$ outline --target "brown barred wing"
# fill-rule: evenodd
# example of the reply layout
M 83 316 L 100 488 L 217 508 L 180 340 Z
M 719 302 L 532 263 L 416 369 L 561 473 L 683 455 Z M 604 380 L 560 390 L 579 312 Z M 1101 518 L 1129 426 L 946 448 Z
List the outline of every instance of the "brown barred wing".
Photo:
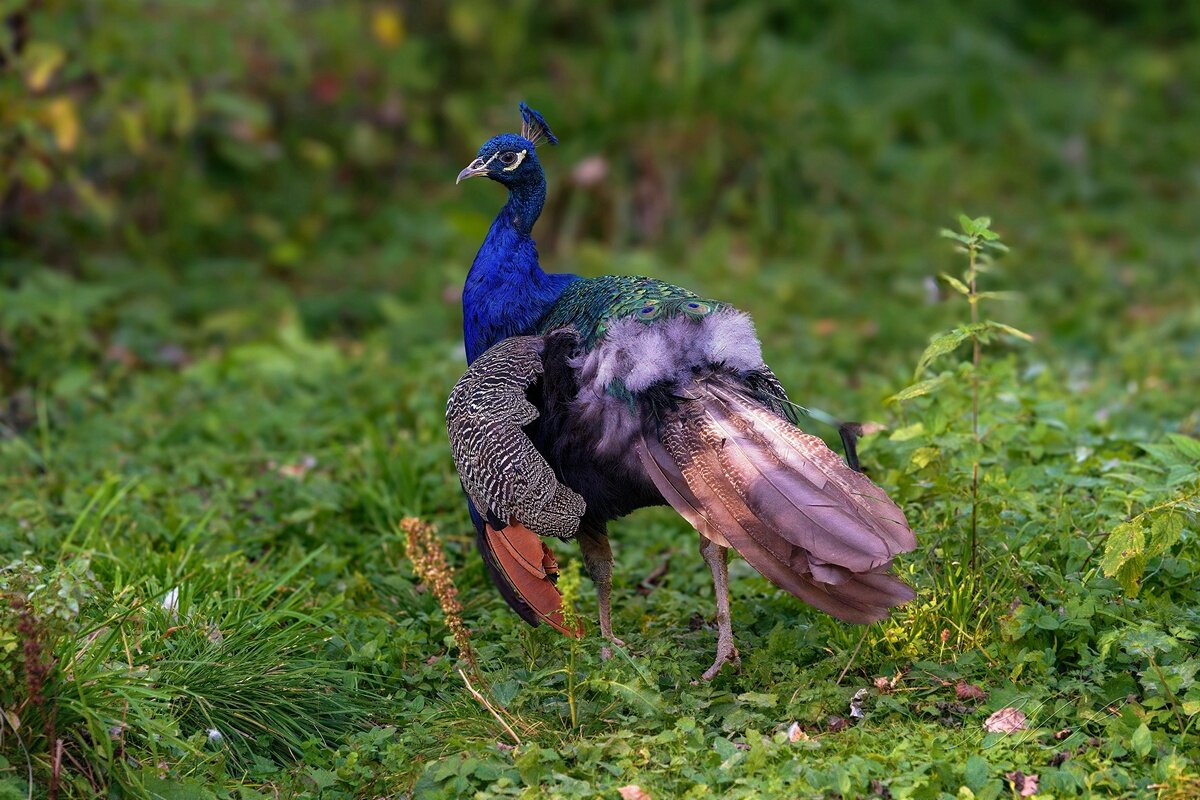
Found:
M 528 400 L 526 392 L 544 373 L 543 355 L 549 337 L 576 336 L 569 328 L 541 336 L 514 337 L 501 341 L 475 360 L 453 389 L 447 405 L 446 419 L 453 456 L 464 490 L 482 515 L 505 524 L 517 522 L 539 535 L 566 539 L 575 536 L 586 507 L 582 497 L 558 481 L 553 471 L 522 428 L 538 418 L 538 409 Z

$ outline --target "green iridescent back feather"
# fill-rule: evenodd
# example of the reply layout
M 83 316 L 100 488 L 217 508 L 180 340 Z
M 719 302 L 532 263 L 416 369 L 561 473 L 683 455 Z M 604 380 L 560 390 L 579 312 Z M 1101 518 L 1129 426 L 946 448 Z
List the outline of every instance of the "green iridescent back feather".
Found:
M 681 315 L 702 318 L 718 310 L 730 308 L 728 304 L 703 298 L 684 288 L 649 277 L 611 275 L 574 281 L 565 291 L 538 325 L 539 332 L 543 333 L 569 325 L 579 331 L 584 350 L 591 350 L 604 336 L 610 320 L 632 317 L 646 324 Z

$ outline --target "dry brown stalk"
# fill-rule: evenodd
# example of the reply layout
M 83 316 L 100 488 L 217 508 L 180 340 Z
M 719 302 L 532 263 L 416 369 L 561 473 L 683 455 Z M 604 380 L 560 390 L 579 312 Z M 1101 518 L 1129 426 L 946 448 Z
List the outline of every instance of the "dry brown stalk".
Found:
M 406 517 L 399 523 L 406 536 L 406 550 L 415 572 L 421 581 L 428 585 L 438 601 L 449 629 L 462 657 L 470 664 L 474 673 L 480 675 L 476 655 L 470 640 L 470 633 L 462 618 L 462 607 L 453 578 L 453 572 L 447 561 L 436 532 L 436 527 L 416 517 Z
M 458 669 L 458 672 L 470 694 L 485 707 L 502 726 L 506 732 L 510 735 L 516 745 L 522 745 L 521 739 L 509 724 L 486 697 L 472 686 L 466 674 L 462 669 Z

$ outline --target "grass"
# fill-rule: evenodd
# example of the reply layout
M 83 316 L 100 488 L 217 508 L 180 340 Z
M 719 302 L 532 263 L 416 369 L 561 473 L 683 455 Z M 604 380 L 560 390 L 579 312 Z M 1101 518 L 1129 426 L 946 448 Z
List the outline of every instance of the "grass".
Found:
M 491 4 L 463 1 L 389 20 L 384 6 L 351 3 L 236 11 L 201 2 L 167 14 L 119 4 L 100 18 L 48 1 L 33 18 L 40 47 L 0 78 L 5 184 L 0 295 L 0 797 L 607 797 L 634 783 L 653 797 L 1009 798 L 1034 774 L 1042 796 L 1190 798 L 1200 789 L 1200 597 L 1196 588 L 1200 329 L 1192 171 L 1200 135 L 1194 19 L 1160 20 L 1150 7 L 1104 15 L 1018 3 L 1006 12 L 968 4 L 849 3 L 793 15 L 768 4 L 517 8 L 500 20 Z M 482 137 L 513 122 L 517 85 L 564 141 L 543 159 L 551 173 L 550 205 L 538 229 L 544 262 L 559 270 L 656 274 L 753 312 L 768 359 L 797 402 L 888 426 L 862 443 L 863 464 L 906 510 L 921 546 L 897 565 L 919 596 L 885 623 L 851 628 L 803 607 L 734 560 L 733 619 L 744 668 L 694 684 L 713 656 L 712 594 L 692 530 L 663 508 L 615 523 L 614 629 L 629 645 L 604 660 L 588 581 L 577 588 L 588 637 L 576 642 L 522 624 L 493 592 L 479 562 L 442 425 L 443 402 L 462 369 L 457 288 L 500 197 L 487 186 L 449 186 Z M 1017 290 L 1009 300 L 983 296 L 978 321 L 939 273 L 959 276 L 969 261 L 937 232 L 961 210 L 988 214 L 1012 252 L 997 255 L 966 293 Z M 436 527 L 455 585 L 414 572 L 408 517 Z M 453 587 L 479 671 L 472 672 L 442 610 Z M 984 721 L 1006 707 L 1026 714 L 1027 730 L 989 734 Z M 599 154 L 606 164 L 599 184 L 570 178 L 574 166 Z M 123 46 L 125 32 L 147 30 L 166 46 L 153 52 Z M 1030 332 L 1032 343 L 987 326 L 991 318 Z M 82 122 L 72 149 L 63 120 L 72 112 Z M 568 577 L 578 553 L 554 543 Z M 983 236 L 969 217 L 954 236 Z M 208 53 L 208 39 L 243 45 Z
M 285 315 L 274 334 L 170 370 L 137 371 L 111 400 L 98 400 L 76 415 L 67 407 L 3 441 L 10 559 L 5 596 L 27 596 L 41 618 L 57 676 L 40 710 L 13 683 L 6 704 L 22 727 L 5 731 L 8 783 L 23 793 L 23 747 L 41 787 L 57 767 L 39 720 L 50 713 L 63 749 L 60 792 L 84 794 L 107 785 L 169 798 L 177 781 L 195 796 L 217 796 L 235 785 L 240 796 L 366 796 L 413 790 L 421 797 L 524 796 L 535 786 L 555 797 L 589 797 L 635 782 L 654 796 L 866 795 L 885 786 L 892 796 L 1009 796 L 1008 772 L 1036 773 L 1049 795 L 1185 796 L 1195 781 L 1196 626 L 1192 513 L 1176 541 L 1145 563 L 1137 596 L 1101 571 L 1106 535 L 1123 520 L 1194 490 L 1197 472 L 1182 450 L 1191 439 L 1136 432 L 1176 400 L 1106 381 L 1073 388 L 1058 367 L 1026 352 L 986 351 L 980 368 L 982 448 L 971 431 L 972 357 L 943 356 L 940 389 L 876 411 L 891 427 L 864 447 L 865 463 L 905 506 L 923 546 L 899 566 L 921 594 L 886 623 L 854 629 L 804 609 L 734 561 L 734 623 L 745 658 L 743 671 L 694 685 L 714 647 L 710 592 L 691 531 L 668 511 L 643 512 L 615 527 L 618 562 L 615 626 L 630 648 L 604 661 L 595 634 L 578 643 L 524 625 L 495 597 L 474 554 L 441 424 L 441 399 L 461 368 L 454 346 L 437 341 L 395 352 L 390 328 L 336 346 L 311 340 Z M 412 575 L 399 522 L 415 513 L 440 526 L 489 700 L 522 742 L 519 746 L 459 678 L 457 648 L 435 598 Z M 983 719 L 1009 705 L 1026 710 L 1030 729 L 1012 737 L 983 733 Z M 970 568 L 970 474 L 979 464 L 979 568 Z M 864 719 L 848 727 L 851 695 L 865 687 Z M 19 641 L 10 634 L 0 646 L 21 675 Z M 584 620 L 596 613 L 585 582 L 580 595 Z M 665 562 L 667 571 L 650 587 L 639 583 Z M 959 683 L 983 690 L 960 699 Z

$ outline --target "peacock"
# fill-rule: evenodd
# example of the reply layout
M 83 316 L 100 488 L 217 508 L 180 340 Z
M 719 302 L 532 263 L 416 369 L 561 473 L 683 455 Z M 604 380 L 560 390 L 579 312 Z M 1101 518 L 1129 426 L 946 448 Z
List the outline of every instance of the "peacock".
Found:
M 521 102 L 522 130 L 489 138 L 456 181 L 485 176 L 507 188 L 509 197 L 492 224 L 466 278 L 462 298 L 467 371 L 453 389 L 445 412 L 451 447 L 487 572 L 508 604 L 530 625 L 545 623 L 571 636 L 583 631 L 564 625 L 555 559 L 540 537 L 577 540 L 585 569 L 597 589 L 600 635 L 620 647 L 611 625 L 613 557 L 606 525 L 639 508 L 668 504 L 699 532 L 699 551 L 711 572 L 716 603 L 717 653 L 704 678 L 711 679 L 727 664 L 740 664 L 730 619 L 727 558 L 730 547 L 779 588 L 843 621 L 870 624 L 914 597 L 913 589 L 890 573 L 894 557 L 917 546 L 903 513 L 884 491 L 834 453 L 823 441 L 795 426 L 795 408 L 764 358 L 750 316 L 724 303 L 654 278 L 618 275 L 589 278 L 542 271 L 532 232 L 546 200 L 547 182 L 536 148 L 559 142 L 541 114 Z M 854 437 L 843 427 L 843 440 L 852 447 Z

